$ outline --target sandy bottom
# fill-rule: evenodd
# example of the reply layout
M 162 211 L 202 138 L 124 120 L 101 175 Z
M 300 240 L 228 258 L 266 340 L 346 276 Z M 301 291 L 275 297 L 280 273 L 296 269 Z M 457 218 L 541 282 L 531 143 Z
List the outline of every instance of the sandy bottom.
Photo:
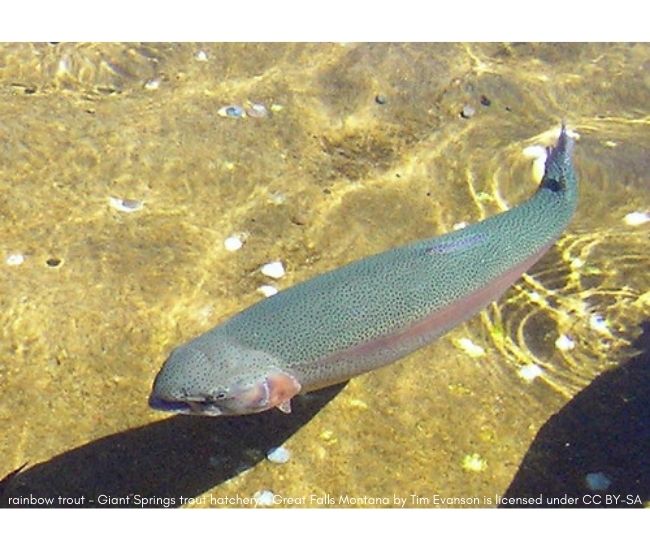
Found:
M 640 506 L 650 499 L 650 412 L 644 407 L 650 387 L 650 272 L 647 267 L 650 154 L 648 45 L 326 45 L 40 45 L 19 44 L 0 47 L 0 225 L 0 477 L 27 466 L 0 484 L 3 506 L 268 506 L 493 507 L 543 495 L 534 505 L 585 505 L 585 494 L 632 494 L 634 502 L 596 502 L 602 505 Z M 562 118 L 579 134 L 575 159 L 580 180 L 580 203 L 571 227 L 549 253 L 497 303 L 430 346 L 391 366 L 296 401 L 291 416 L 276 411 L 250 417 L 219 419 L 168 416 L 147 408 L 152 380 L 171 349 L 262 298 L 260 285 L 284 288 L 360 257 L 490 216 L 528 197 L 535 189 L 533 160 L 524 154 L 531 146 L 549 144 Z M 280 260 L 287 274 L 276 280 L 260 272 L 262 265 Z M 223 241 L 234 236 L 244 245 L 229 251 Z M 552 501 L 565 494 L 578 499 L 573 503 Z

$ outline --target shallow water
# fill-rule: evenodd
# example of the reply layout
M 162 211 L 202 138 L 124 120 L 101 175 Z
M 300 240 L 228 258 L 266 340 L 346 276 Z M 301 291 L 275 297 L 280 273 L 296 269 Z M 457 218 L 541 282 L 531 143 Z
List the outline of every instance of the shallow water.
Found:
M 278 506 L 496 506 L 498 494 L 523 495 L 532 486 L 581 494 L 588 473 L 601 472 L 612 482 L 608 492 L 625 489 L 650 501 L 650 466 L 647 462 L 650 420 L 646 412 L 631 418 L 619 404 L 644 402 L 650 382 L 631 375 L 650 365 L 644 322 L 650 319 L 649 223 L 626 224 L 626 214 L 650 212 L 650 61 L 650 45 L 418 44 L 221 45 L 7 44 L 0 47 L 0 197 L 0 331 L 0 477 L 28 463 L 22 472 L 4 483 L 5 496 L 71 497 L 80 505 L 141 505 L 134 495 L 152 498 L 145 505 L 252 506 L 251 497 L 265 490 L 277 495 Z M 174 418 L 147 408 L 152 380 L 171 349 L 262 298 L 257 287 L 271 283 L 281 289 L 352 260 L 415 239 L 449 231 L 460 222 L 471 223 L 516 204 L 535 191 L 532 161 L 522 153 L 527 146 L 550 143 L 562 118 L 579 134 L 575 157 L 581 194 L 577 213 L 568 231 L 542 260 L 497 303 L 426 348 L 389 367 L 352 380 L 339 392 L 301 398 L 289 418 L 277 412 L 240 419 Z M 565 416 L 589 453 L 571 455 L 571 441 L 551 441 L 560 449 L 551 456 L 539 434 Z M 590 383 L 618 379 L 599 406 L 575 411 L 576 396 L 589 399 Z M 281 259 L 287 274 L 276 282 L 260 273 L 261 265 Z M 247 117 L 219 116 L 219 108 L 263 104 Z M 281 444 L 291 453 L 287 463 L 270 463 L 265 452 Z M 222 244 L 230 235 L 242 235 L 244 246 L 233 253 Z M 599 454 L 590 446 L 608 435 L 615 441 Z M 620 411 L 618 423 L 605 423 L 613 410 Z M 530 382 L 520 375 L 527 372 L 542 373 Z M 527 486 L 514 487 L 527 471 Z

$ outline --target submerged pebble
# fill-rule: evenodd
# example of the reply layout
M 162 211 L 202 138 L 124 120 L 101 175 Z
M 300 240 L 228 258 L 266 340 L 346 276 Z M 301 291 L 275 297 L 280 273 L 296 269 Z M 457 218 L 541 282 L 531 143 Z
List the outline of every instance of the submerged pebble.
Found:
M 325 430 L 320 433 L 320 438 L 324 441 L 328 443 L 332 444 L 337 442 L 337 438 L 332 430 Z
M 465 105 L 462 109 L 460 114 L 463 118 L 467 119 L 471 118 L 476 114 L 476 110 L 471 106 L 469 105 Z
M 141 210 L 143 207 L 143 201 L 139 200 L 131 199 L 124 199 L 113 197 L 109 197 L 109 202 L 110 206 L 119 211 L 129 213 Z
M 275 287 L 271 285 L 262 285 L 256 289 L 259 292 L 266 297 L 269 297 L 274 295 L 278 293 L 278 289 Z
M 597 313 L 595 313 L 590 316 L 589 321 L 590 328 L 602 334 L 610 336 L 611 334 L 609 329 L 607 320 L 601 315 Z
M 472 453 L 464 456 L 461 462 L 461 465 L 464 470 L 474 472 L 479 472 L 483 471 L 487 469 L 487 461 L 477 453 Z
M 624 222 L 628 225 L 634 226 L 641 225 L 649 221 L 650 221 L 650 213 L 646 212 L 635 212 L 627 214 L 624 218 Z
M 250 117 L 255 118 L 262 118 L 268 116 L 268 111 L 264 104 L 258 103 L 251 103 L 246 110 L 246 114 Z
M 253 498 L 258 506 L 272 506 L 274 503 L 274 498 L 275 496 L 273 492 L 265 489 L 266 490 L 261 490 L 256 492 L 253 496 Z
M 270 449 L 267 455 L 268 461 L 279 464 L 283 464 L 288 462 L 291 456 L 289 451 L 285 447 L 281 446 Z
M 535 364 L 528 364 L 530 365 L 525 365 L 519 368 L 518 375 L 527 382 L 531 382 L 535 379 L 543 374 L 543 370 L 539 365 Z
M 485 351 L 482 347 L 478 345 L 473 343 L 469 338 L 461 338 L 456 340 L 456 344 L 459 348 L 470 356 L 475 358 L 485 355 Z
M 603 491 L 607 489 L 612 483 L 611 479 L 602 472 L 594 472 L 592 473 L 588 473 L 585 477 L 585 482 L 587 486 L 590 490 Z
M 568 336 L 563 334 L 558 337 L 555 342 L 556 348 L 563 351 L 567 351 L 571 350 L 575 348 L 575 342 Z
M 223 117 L 238 118 L 245 116 L 245 111 L 241 106 L 237 105 L 228 105 L 220 108 L 217 112 L 218 115 Z
M 367 410 L 368 408 L 368 404 L 362 400 L 354 398 L 349 400 L 349 404 L 352 408 L 356 408 L 362 410 Z
M 261 268 L 261 273 L 267 276 L 275 279 L 279 279 L 285 275 L 285 270 L 283 265 L 281 261 L 276 261 L 265 264 Z
M 280 191 L 271 191 L 273 192 L 268 192 L 268 197 L 271 203 L 275 205 L 280 205 L 285 203 L 286 201 L 286 197 L 284 193 Z
M 23 263 L 25 259 L 24 255 L 20 253 L 12 253 L 7 256 L 5 261 L 7 265 L 11 266 L 15 266 L 19 265 Z
M 224 240 L 224 246 L 227 251 L 236 251 L 242 248 L 244 242 L 242 238 L 238 235 L 231 235 Z
M 576 257 L 572 259 L 570 265 L 573 270 L 577 270 L 585 266 L 585 261 L 581 258 Z
M 160 77 L 156 77 L 149 80 L 144 84 L 144 89 L 151 90 L 157 90 L 159 87 L 161 82 L 161 78 Z

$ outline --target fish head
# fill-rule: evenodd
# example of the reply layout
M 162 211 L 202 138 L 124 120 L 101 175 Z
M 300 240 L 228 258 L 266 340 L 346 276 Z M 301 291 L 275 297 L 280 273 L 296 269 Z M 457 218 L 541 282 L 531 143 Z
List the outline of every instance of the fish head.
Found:
M 213 416 L 240 415 L 256 413 L 277 407 L 288 413 L 290 399 L 301 391 L 301 386 L 294 376 L 280 368 L 278 361 L 268 354 L 255 350 L 247 350 L 237 346 L 203 346 L 195 341 L 175 349 L 170 355 L 155 379 L 149 401 L 151 408 L 175 413 Z

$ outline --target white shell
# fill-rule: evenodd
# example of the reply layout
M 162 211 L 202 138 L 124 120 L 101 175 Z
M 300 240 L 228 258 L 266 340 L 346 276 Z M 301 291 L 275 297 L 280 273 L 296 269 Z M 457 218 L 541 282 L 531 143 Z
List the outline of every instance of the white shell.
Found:
M 256 289 L 259 292 L 266 297 L 269 297 L 274 295 L 278 293 L 278 289 L 275 287 L 271 285 L 262 285 Z
M 469 338 L 461 338 L 456 341 L 457 346 L 471 357 L 479 357 L 485 355 L 485 351 L 482 347 L 478 345 L 473 343 Z
M 275 279 L 279 279 L 285 275 L 285 270 L 283 265 L 281 261 L 275 261 L 266 264 L 261 267 L 262 274 Z
M 568 336 L 563 334 L 558 337 L 555 342 L 556 348 L 563 351 L 567 351 L 571 350 L 575 348 L 575 342 Z
M 15 266 L 19 265 L 23 263 L 25 259 L 24 255 L 20 253 L 12 253 L 7 256 L 5 261 L 7 265 L 11 266 Z
M 258 506 L 272 506 L 274 503 L 274 498 L 275 496 L 273 492 L 269 490 L 261 490 L 256 492 L 253 496 L 253 498 Z
M 597 313 L 590 314 L 589 322 L 590 328 L 605 335 L 611 336 L 607 321 L 601 314 Z
M 231 235 L 224 240 L 224 246 L 227 251 L 236 251 L 242 248 L 244 243 L 242 239 L 237 235 Z
M 628 214 L 624 217 L 624 221 L 627 225 L 636 226 L 641 225 L 649 221 L 650 221 L 650 213 L 646 212 L 633 212 Z
M 113 197 L 109 197 L 109 202 L 110 206 L 119 211 L 123 212 L 130 213 L 141 210 L 143 207 L 143 201 L 130 199 L 125 199 Z
M 279 464 L 283 464 L 288 462 L 291 455 L 289 451 L 284 447 L 280 446 L 280 447 L 271 448 L 267 454 L 268 461 Z
M 527 382 L 531 382 L 535 379 L 543 374 L 543 370 L 539 365 L 535 364 L 528 364 L 530 365 L 525 365 L 519 368 L 518 375 Z
M 158 77 L 149 80 L 144 84 L 144 88 L 148 90 L 156 90 L 160 87 L 161 79 Z

